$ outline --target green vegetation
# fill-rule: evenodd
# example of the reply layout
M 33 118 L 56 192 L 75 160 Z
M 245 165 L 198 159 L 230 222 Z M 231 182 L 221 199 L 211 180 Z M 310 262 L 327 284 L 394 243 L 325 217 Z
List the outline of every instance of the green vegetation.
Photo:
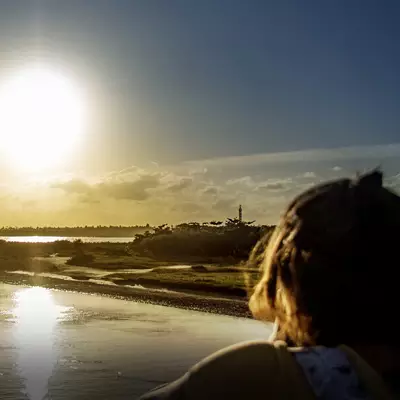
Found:
M 17 270 L 28 271 L 37 273 L 44 272 L 53 272 L 58 270 L 52 261 L 46 258 L 49 254 L 40 246 L 36 246 L 35 244 L 21 243 L 8 243 L 4 241 L 0 241 L 0 271 L 7 271 L 5 270 L 13 271 Z
M 128 246 L 128 250 L 131 254 L 148 256 L 152 258 L 169 260 L 180 259 L 189 259 L 193 260 L 197 258 L 199 263 L 227 262 L 231 264 L 247 258 L 251 250 L 262 236 L 272 231 L 273 226 L 253 226 L 254 221 L 245 222 L 236 218 L 228 219 L 224 224 L 218 221 L 214 221 L 207 223 L 186 223 L 171 227 L 167 225 L 162 225 L 153 229 L 153 231 L 135 235 L 135 241 Z
M 135 240 L 128 244 L 120 243 L 85 243 L 80 240 L 71 241 L 63 240 L 50 243 L 21 243 L 0 241 L 0 272 L 21 270 L 37 274 L 44 272 L 66 276 L 81 281 L 92 279 L 100 279 L 122 287 L 139 285 L 149 288 L 162 288 L 181 291 L 186 291 L 228 296 L 246 296 L 246 284 L 243 263 L 253 247 L 262 236 L 270 233 L 273 227 L 253 225 L 254 221 L 246 222 L 237 219 L 228 219 L 225 223 L 214 221 L 207 223 L 190 223 L 173 226 L 162 225 L 151 230 L 135 234 Z M 253 279 L 257 276 L 257 271 L 248 271 Z
M 244 297 L 247 292 L 246 277 L 245 272 L 251 274 L 253 278 L 258 275 L 257 271 L 249 271 L 239 267 L 204 267 L 201 272 L 192 267 L 186 270 L 160 268 L 141 274 L 117 273 L 108 275 L 107 278 L 116 283 L 122 281 L 126 284 L 135 285 L 141 285 L 146 287 L 167 288 L 174 290 L 181 290 L 199 292 L 211 294 L 230 295 Z

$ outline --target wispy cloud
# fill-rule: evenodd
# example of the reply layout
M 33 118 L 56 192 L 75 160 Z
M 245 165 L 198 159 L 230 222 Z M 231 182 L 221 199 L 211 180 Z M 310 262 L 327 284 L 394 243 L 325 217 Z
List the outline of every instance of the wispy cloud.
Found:
M 242 185 L 250 187 L 254 185 L 254 182 L 251 176 L 245 176 L 243 177 L 233 179 L 229 179 L 226 181 L 226 185 L 230 186 L 233 185 Z
M 261 223 L 276 223 L 282 211 L 294 196 L 320 181 L 337 177 L 347 171 L 363 170 L 376 165 L 382 156 L 387 174 L 386 184 L 396 190 L 400 189 L 400 157 L 391 157 L 400 153 L 400 145 L 325 150 L 310 150 L 302 152 L 222 158 L 214 160 L 196 161 L 174 165 L 169 167 L 149 165 L 145 168 L 133 166 L 96 177 L 66 176 L 34 182 L 17 189 L 3 184 L 0 188 L 0 215 L 4 224 L 20 225 L 63 224 L 106 224 L 177 223 L 181 221 L 223 219 L 236 215 L 238 204 L 244 205 L 245 218 L 254 219 Z
M 400 156 L 400 143 L 384 145 L 348 147 L 329 149 L 311 149 L 299 151 L 272 153 L 264 153 L 248 155 L 199 160 L 186 162 L 185 164 L 190 165 L 217 166 L 234 166 L 271 164 L 305 162 L 330 161 L 362 158 L 375 159 L 380 159 L 384 160 L 389 157 L 395 157 Z
M 305 172 L 302 176 L 303 178 L 310 179 L 314 179 L 318 176 L 313 172 Z
M 291 178 L 287 178 L 285 179 L 270 179 L 266 181 L 262 182 L 257 185 L 256 190 L 266 190 L 277 191 L 281 191 L 283 192 L 288 190 L 292 187 L 293 183 L 293 179 Z

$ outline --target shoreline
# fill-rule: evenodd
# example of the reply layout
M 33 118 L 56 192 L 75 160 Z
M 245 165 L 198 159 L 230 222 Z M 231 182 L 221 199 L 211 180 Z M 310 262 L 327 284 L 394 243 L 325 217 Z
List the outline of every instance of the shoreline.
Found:
M 224 296 L 216 297 L 219 293 L 210 293 L 210 296 L 203 293 L 192 293 L 181 291 L 171 291 L 166 288 L 162 289 L 140 288 L 130 287 L 114 284 L 102 284 L 85 281 L 71 280 L 65 280 L 41 276 L 19 275 L 8 273 L 0 273 L 0 282 L 5 284 L 38 286 L 50 289 L 60 290 L 85 294 L 96 294 L 136 302 L 179 308 L 183 309 L 244 318 L 252 318 L 246 299 L 223 297 Z

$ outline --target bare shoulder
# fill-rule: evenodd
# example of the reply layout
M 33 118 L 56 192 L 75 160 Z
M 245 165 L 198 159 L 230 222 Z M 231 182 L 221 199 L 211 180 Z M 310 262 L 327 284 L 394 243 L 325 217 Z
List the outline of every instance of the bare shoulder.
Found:
M 210 368 L 226 367 L 226 373 L 236 373 L 235 365 L 240 364 L 242 368 L 246 366 L 253 369 L 257 367 L 257 365 L 261 364 L 265 366 L 266 359 L 274 357 L 276 349 L 274 345 L 267 341 L 263 341 L 252 341 L 242 342 L 222 349 L 205 358 L 197 364 L 191 369 L 191 373 L 207 373 Z
M 237 344 L 218 351 L 207 357 L 194 366 L 180 379 L 153 392 L 142 399 L 202 399 L 206 398 L 210 400 L 219 398 L 242 399 L 258 392 L 267 385 L 269 381 L 273 382 L 274 378 L 273 367 L 276 363 L 276 347 L 266 341 L 250 341 Z

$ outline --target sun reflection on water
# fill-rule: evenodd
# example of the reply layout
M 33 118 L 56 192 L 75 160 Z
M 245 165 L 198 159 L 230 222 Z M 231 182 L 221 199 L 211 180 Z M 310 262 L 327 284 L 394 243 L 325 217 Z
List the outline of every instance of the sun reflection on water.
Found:
M 19 289 L 14 296 L 14 307 L 12 311 L 15 324 L 14 336 L 16 345 L 18 349 L 18 367 L 19 373 L 24 382 L 24 391 L 30 400 L 40 400 L 48 398 L 48 382 L 52 374 L 54 366 L 57 360 L 57 355 L 55 343 L 55 329 L 58 322 L 63 319 L 63 314 L 70 309 L 56 304 L 51 291 L 47 289 L 38 287 Z

